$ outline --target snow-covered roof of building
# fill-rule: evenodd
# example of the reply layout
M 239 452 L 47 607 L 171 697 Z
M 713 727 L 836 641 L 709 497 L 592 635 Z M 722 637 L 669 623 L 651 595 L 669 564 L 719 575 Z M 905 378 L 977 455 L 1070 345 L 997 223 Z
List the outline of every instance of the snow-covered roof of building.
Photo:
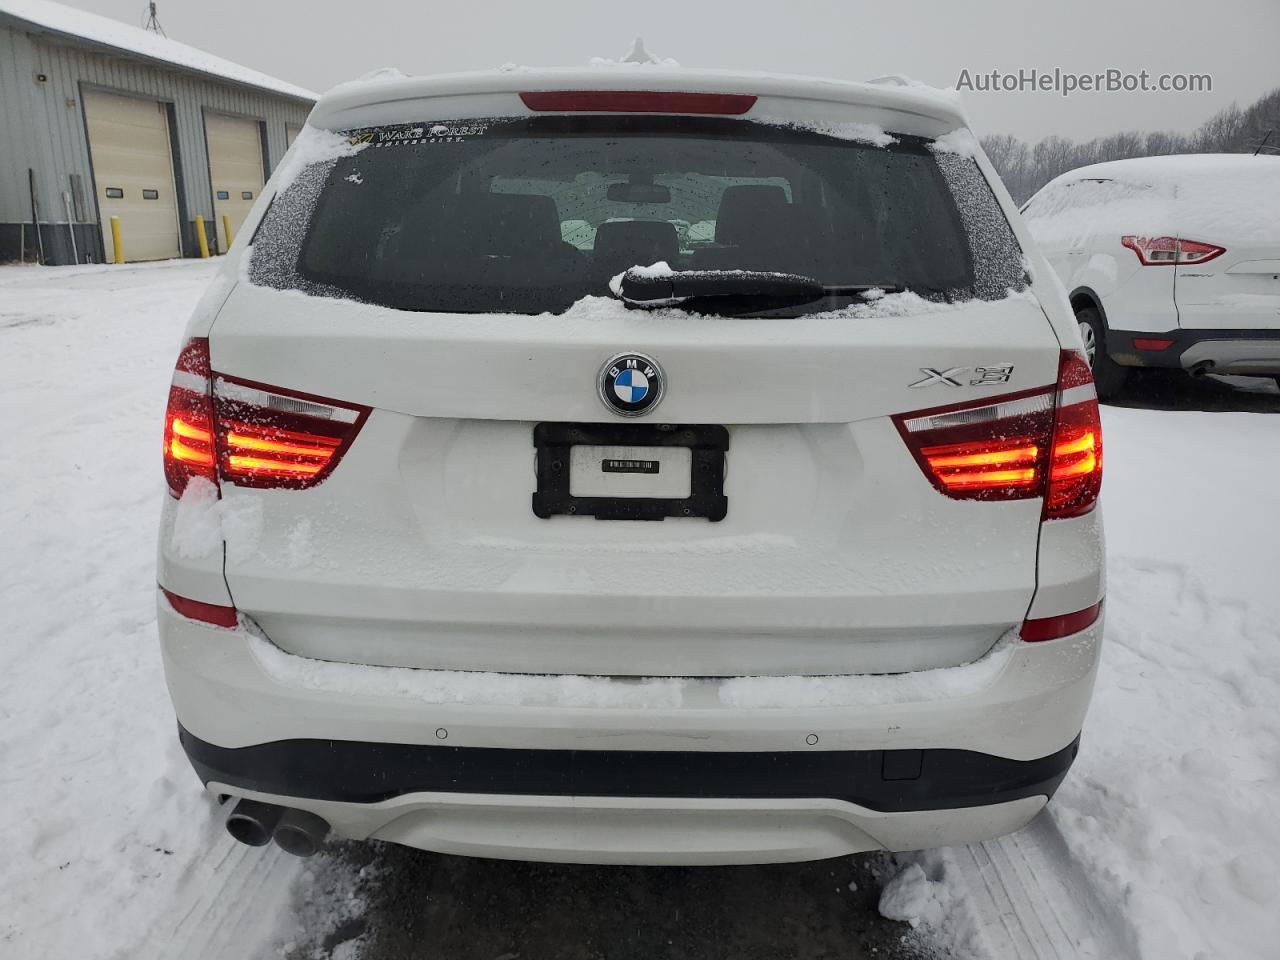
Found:
M 0 20 L 7 16 L 36 28 L 152 61 L 301 100 L 315 101 L 318 95 L 314 92 L 141 28 L 47 0 L 0 0 Z

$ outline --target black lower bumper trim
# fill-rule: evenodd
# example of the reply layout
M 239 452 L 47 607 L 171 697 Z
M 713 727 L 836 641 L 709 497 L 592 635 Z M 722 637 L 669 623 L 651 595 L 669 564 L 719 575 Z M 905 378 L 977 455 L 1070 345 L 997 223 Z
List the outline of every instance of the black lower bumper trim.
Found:
M 1107 331 L 1106 348 L 1111 358 L 1124 366 L 1183 369 L 1182 355 L 1196 344 L 1207 341 L 1227 341 L 1240 340 L 1257 341 L 1280 340 L 1280 328 L 1238 329 L 1182 328 L 1160 332 L 1149 332 L 1111 329 Z M 1140 350 L 1134 346 L 1134 339 L 1154 341 L 1164 340 L 1171 341 L 1170 346 L 1159 350 Z
M 1054 793 L 1078 753 L 1079 737 L 1061 751 L 1039 759 L 1020 761 L 957 749 L 761 752 L 609 751 L 482 748 L 308 739 L 287 740 L 229 749 L 208 743 L 179 728 L 181 742 L 202 781 L 282 796 L 367 804 L 414 792 L 450 792 L 512 795 L 762 799 L 830 798 L 885 812 L 981 806 Z

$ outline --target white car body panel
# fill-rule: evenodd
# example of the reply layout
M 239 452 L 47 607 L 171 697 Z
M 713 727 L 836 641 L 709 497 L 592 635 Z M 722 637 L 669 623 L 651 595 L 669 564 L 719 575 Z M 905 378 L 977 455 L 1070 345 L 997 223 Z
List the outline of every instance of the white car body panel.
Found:
M 695 328 L 635 313 L 565 329 L 536 317 L 401 317 L 241 285 L 211 333 L 213 370 L 376 407 L 338 473 L 312 492 L 223 489 L 235 510 L 263 518 L 252 545 L 229 541 L 225 576 L 237 603 L 283 648 L 308 656 L 444 669 L 681 674 L 883 672 L 963 663 L 979 655 L 1024 616 L 1032 598 L 1040 502 L 982 505 L 936 496 L 885 415 L 936 403 L 908 384 L 920 380 L 920 356 L 945 356 L 949 366 L 1015 363 L 1006 393 L 1053 383 L 1057 342 L 1036 303 L 1025 298 L 920 316 L 903 326 L 816 321 L 790 332 L 786 366 L 778 364 L 777 321 L 706 317 Z M 529 512 L 532 472 L 531 430 L 537 421 L 592 421 L 607 415 L 591 387 L 597 370 L 617 349 L 637 343 L 661 361 L 675 387 L 647 422 L 732 422 L 726 492 L 735 506 L 722 523 L 675 519 L 627 530 L 621 545 L 616 526 L 563 517 L 542 521 Z M 305 523 L 309 563 L 257 544 L 286 544 Z M 938 606 L 919 605 L 920 582 L 903 571 L 928 568 Z M 990 396 L 992 386 L 963 386 L 944 397 L 952 402 Z M 948 530 L 947 548 L 936 545 L 937 529 Z M 292 357 L 286 372 L 273 357 Z
M 596 699 L 606 706 L 536 702 L 522 694 L 476 693 L 460 703 L 430 692 L 434 671 L 329 663 L 278 653 L 247 629 L 223 630 L 184 618 L 161 600 L 159 610 L 168 683 L 183 724 L 197 737 L 228 747 L 302 738 L 495 748 L 739 752 L 941 748 L 973 751 L 1018 760 L 1032 760 L 1063 748 L 1080 731 L 1096 672 L 1104 622 L 1101 618 L 1081 633 L 1032 645 L 1014 641 L 959 672 L 953 668 L 884 677 L 837 678 L 824 704 L 807 682 L 787 685 L 768 707 L 725 705 L 733 678 L 686 680 L 672 698 L 627 697 L 636 682 L 628 678 L 600 680 L 607 689 Z

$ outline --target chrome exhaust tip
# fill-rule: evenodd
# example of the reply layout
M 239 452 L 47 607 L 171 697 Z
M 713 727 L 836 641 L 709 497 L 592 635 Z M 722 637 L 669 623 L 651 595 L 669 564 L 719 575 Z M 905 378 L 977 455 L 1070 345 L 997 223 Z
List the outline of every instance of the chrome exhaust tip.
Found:
M 266 845 L 271 839 L 277 824 L 284 813 L 284 808 L 250 799 L 241 799 L 235 805 L 226 822 L 226 830 L 238 842 L 251 846 L 258 847 Z
M 308 811 L 297 809 L 288 809 L 283 813 L 274 829 L 272 837 L 277 845 L 286 852 L 302 858 L 313 856 L 323 845 L 330 830 L 330 825 L 321 817 Z

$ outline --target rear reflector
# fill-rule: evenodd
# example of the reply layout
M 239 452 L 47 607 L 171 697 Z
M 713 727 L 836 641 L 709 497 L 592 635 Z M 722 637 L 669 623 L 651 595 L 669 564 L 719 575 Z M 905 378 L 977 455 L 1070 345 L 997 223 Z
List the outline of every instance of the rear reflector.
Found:
M 1162 351 L 1172 346 L 1174 340 L 1168 339 L 1133 338 L 1132 343 L 1135 349 L 1147 351 Z
M 743 115 L 756 104 L 757 97 L 753 95 L 647 91 L 538 91 L 519 93 L 521 100 L 530 110 L 550 112 L 645 113 L 660 113 L 714 115 Z
M 1077 516 L 1093 508 L 1100 489 L 1102 465 L 1101 430 L 1096 395 L 1088 362 L 1079 354 L 1064 350 L 1060 356 L 1058 384 L 1004 396 L 896 416 L 892 419 L 922 471 L 935 488 L 952 499 L 998 501 L 1044 498 L 1043 520 Z
M 219 476 L 242 487 L 303 489 L 315 486 L 332 472 L 368 417 L 370 408 L 238 379 L 220 374 L 213 374 L 218 454 Z
M 1102 600 L 1088 608 L 1061 616 L 1025 620 L 1020 631 L 1020 638 L 1026 642 L 1039 642 L 1056 639 L 1080 632 L 1094 623 L 1101 613 Z
M 161 592 L 175 611 L 184 617 L 223 628 L 235 628 L 238 624 L 238 615 L 234 607 L 211 604 L 182 597 L 161 587 Z

